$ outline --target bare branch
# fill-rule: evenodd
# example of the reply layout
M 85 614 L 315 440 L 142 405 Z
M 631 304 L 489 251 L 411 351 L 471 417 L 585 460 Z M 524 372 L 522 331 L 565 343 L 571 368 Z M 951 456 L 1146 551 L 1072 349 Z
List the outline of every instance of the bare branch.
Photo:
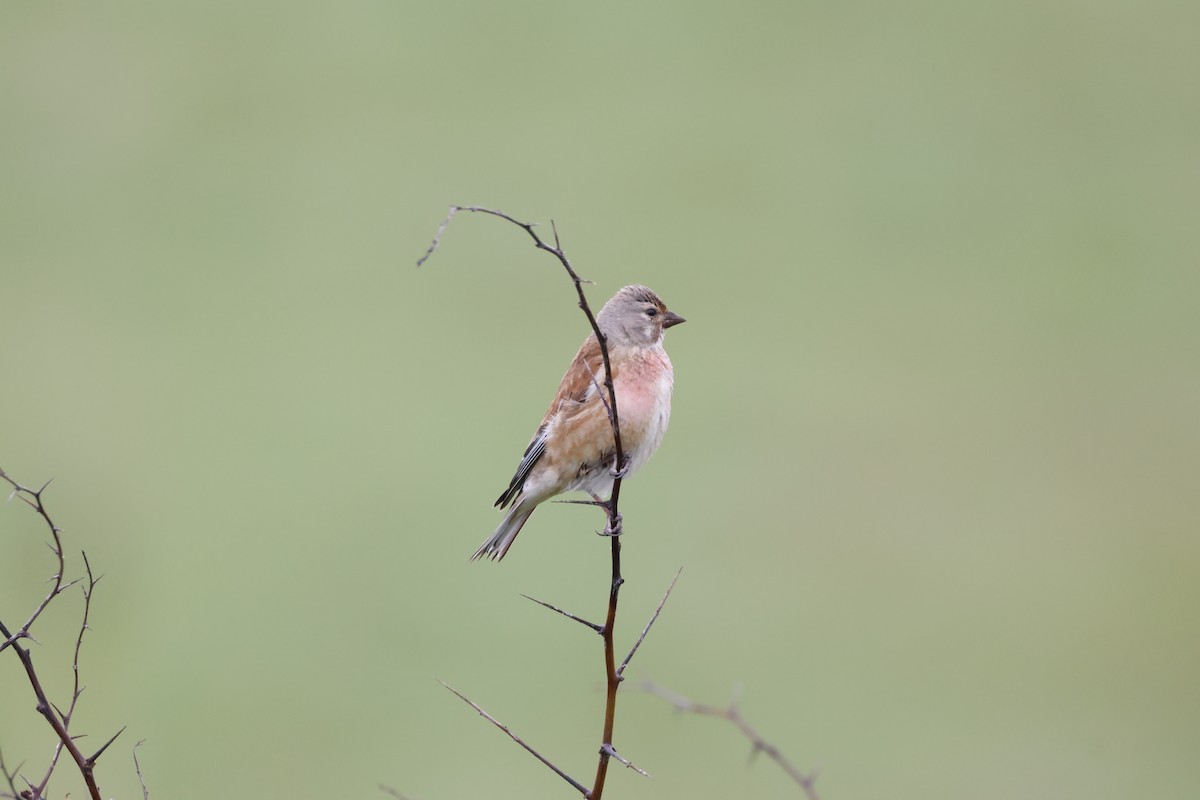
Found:
M 617 670 L 617 677 L 623 679 L 623 674 L 629 663 L 648 634 L 651 628 L 658 618 L 666 602 L 674 588 L 682 572 L 682 567 L 680 567 L 652 616 L 634 645 Z
M 586 316 L 599 343 L 605 371 L 605 385 L 608 391 L 610 404 L 608 408 L 611 426 L 614 434 L 615 452 L 614 462 L 618 469 L 625 463 L 625 453 L 622 445 L 612 376 L 612 372 L 606 336 L 601 331 L 584 293 L 583 284 L 591 282 L 580 277 L 561 248 L 555 226 L 555 246 L 547 245 L 536 232 L 533 224 L 520 221 L 504 212 L 479 206 L 463 206 L 453 205 L 424 256 L 418 262 L 418 266 L 423 265 L 437 248 L 443 233 L 455 215 L 460 211 L 466 211 L 491 215 L 505 220 L 523 229 L 532 239 L 536 247 L 552 254 L 558 259 L 575 286 L 579 306 Z M 620 480 L 614 483 L 611 503 L 619 495 Z
M 501 723 L 464 695 L 440 680 L 439 683 L 473 708 L 482 716 L 502 731 L 546 766 L 571 785 L 585 797 L 590 797 L 588 790 L 581 784 L 538 752 L 510 730 L 507 726 Z
M 79 770 L 92 800 L 101 800 L 101 794 L 94 777 L 95 759 L 104 751 L 103 747 L 92 759 L 85 758 L 69 731 L 70 718 L 82 689 L 78 681 L 78 658 L 90 608 L 90 599 L 96 583 L 85 557 L 87 580 L 84 590 L 85 606 L 83 623 L 76 641 L 74 661 L 75 685 L 71 701 L 65 714 L 49 700 L 34 665 L 31 652 L 20 644 L 21 639 L 32 639 L 30 629 L 48 606 L 57 596 L 81 579 L 64 584 L 65 561 L 60 528 L 55 524 L 43 502 L 42 495 L 49 485 L 49 480 L 37 490 L 22 486 L 0 468 L 0 478 L 13 488 L 10 497 L 18 497 L 36 511 L 49 530 L 52 541 L 48 544 L 56 560 L 56 572 L 50 579 L 51 589 L 15 634 L 0 621 L 0 632 L 5 638 L 0 644 L 0 652 L 11 647 L 24 668 L 27 678 L 37 700 L 36 709 L 53 729 L 58 740 L 51 764 L 41 783 L 36 785 L 26 779 L 29 789 L 21 794 L 41 799 L 63 749 L 69 754 Z
M 378 789 L 383 792 L 399 800 L 410 800 L 407 797 L 394 788 L 381 783 L 382 784 L 378 784 Z
M 611 745 L 604 745 L 601 749 L 604 754 L 611 758 L 616 760 L 628 768 L 631 769 L 649 779 L 653 779 L 651 775 L 620 755 Z
M 417 267 L 421 267 L 432 255 L 439 245 L 443 234 L 450 222 L 460 209 L 460 207 L 451 205 L 448 214 L 439 227 L 432 242 L 422 257 L 416 262 Z
M 137 751 L 145 742 L 145 740 L 139 740 L 135 745 L 133 749 L 133 759 L 135 767 L 135 771 L 142 789 L 143 796 L 143 800 L 149 800 L 149 792 L 137 756 Z
M 63 583 L 65 564 L 60 534 L 61 530 L 53 521 L 42 502 L 42 492 L 50 485 L 48 480 L 40 489 L 34 490 L 20 484 L 10 477 L 4 470 L 0 468 L 0 479 L 8 483 L 13 489 L 9 499 L 16 496 L 36 511 L 50 530 L 52 541 L 49 545 L 57 560 L 55 573 L 51 578 L 52 587 L 50 591 L 14 635 L 0 622 L 0 632 L 5 638 L 0 644 L 0 652 L 23 638 L 29 638 L 31 628 L 51 601 L 69 586 Z
M 713 717 L 726 720 L 734 724 L 751 743 L 751 757 L 760 752 L 764 753 L 778 764 L 801 789 L 809 800 L 820 800 L 815 788 L 816 773 L 804 774 L 774 746 L 761 737 L 742 715 L 738 707 L 736 697 L 726 708 L 697 703 L 684 696 L 667 689 L 647 678 L 637 687 L 642 691 L 665 700 L 681 713 Z
M 607 519 L 604 534 L 610 537 L 612 576 L 610 584 L 608 609 L 605 622 L 598 630 L 603 640 L 606 675 L 606 703 L 599 759 L 592 788 L 587 790 L 545 761 L 590 800 L 601 800 L 609 761 L 615 752 L 612 745 L 618 687 L 622 679 L 616 668 L 614 637 L 619 591 L 624 582 L 620 568 L 622 517 L 618 510 L 622 481 L 628 469 L 628 458 L 622 442 L 617 401 L 607 338 L 600 328 L 584 292 L 583 285 L 589 282 L 579 276 L 564 253 L 556 224 L 552 223 L 554 246 L 547 244 L 534 229 L 534 224 L 523 222 L 501 211 L 477 206 L 451 206 L 448 214 L 427 251 L 418 262 L 418 267 L 426 262 L 439 245 L 442 234 L 458 211 L 468 211 L 495 216 L 518 226 L 530 236 L 537 248 L 555 256 L 569 276 L 575 288 L 579 307 L 587 318 L 600 349 L 604 371 L 604 388 L 608 391 L 605 406 L 612 431 L 614 444 L 612 473 L 613 483 L 609 500 L 597 503 L 605 511 Z M 605 392 L 600 392 L 597 384 L 598 394 L 605 401 Z
M 18 796 L 18 791 L 14 781 L 24 763 L 23 762 L 10 771 L 7 767 L 4 760 L 2 750 L 0 750 L 0 776 L 2 776 L 9 789 L 9 793 L 5 796 L 17 800 Z
M 78 635 L 76 639 L 72 666 L 73 674 L 73 688 L 71 700 L 65 713 L 55 704 L 54 708 L 62 720 L 63 729 L 69 730 L 77 703 L 85 688 L 80 685 L 79 662 L 84 633 L 90 629 L 89 624 L 91 600 L 99 578 L 94 577 L 86 553 L 81 551 L 82 559 L 85 565 L 86 581 L 83 586 L 84 608 Z M 54 754 L 42 780 L 38 785 L 38 794 L 44 794 L 50 780 L 56 768 L 63 749 L 62 741 L 56 746 Z M 68 586 L 81 582 L 83 577 L 71 582 Z
M 602 633 L 603 629 L 602 626 L 595 624 L 551 604 L 537 599 L 525 594 L 521 596 L 560 614 L 589 628 L 598 633 Z

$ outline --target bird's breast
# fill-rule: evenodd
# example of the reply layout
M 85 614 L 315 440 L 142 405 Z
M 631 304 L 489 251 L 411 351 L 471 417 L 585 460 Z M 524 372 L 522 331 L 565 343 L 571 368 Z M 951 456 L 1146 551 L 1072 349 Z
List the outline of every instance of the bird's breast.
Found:
M 673 368 L 665 351 L 660 348 L 653 348 L 628 357 L 621 366 L 614 381 L 621 427 L 622 443 L 631 458 L 631 469 L 636 469 L 645 463 L 661 443 L 669 421 L 673 386 Z

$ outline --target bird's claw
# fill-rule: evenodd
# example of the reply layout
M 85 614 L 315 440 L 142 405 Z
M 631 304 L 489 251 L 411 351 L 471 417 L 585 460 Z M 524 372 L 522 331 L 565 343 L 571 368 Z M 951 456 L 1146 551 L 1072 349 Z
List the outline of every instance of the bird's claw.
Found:
M 609 519 L 608 523 L 603 531 L 598 533 L 602 536 L 609 537 L 620 536 L 623 531 L 623 523 L 622 516 L 618 513 Z

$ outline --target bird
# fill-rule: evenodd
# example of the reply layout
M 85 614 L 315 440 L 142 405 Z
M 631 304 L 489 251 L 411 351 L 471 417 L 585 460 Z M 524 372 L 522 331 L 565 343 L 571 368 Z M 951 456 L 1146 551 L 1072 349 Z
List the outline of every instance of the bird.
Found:
M 562 379 L 551 404 L 524 453 L 509 484 L 493 505 L 507 511 L 501 523 L 475 552 L 470 561 L 486 557 L 497 561 L 503 558 L 539 503 L 570 491 L 585 491 L 599 504 L 601 495 L 610 495 L 614 481 L 614 440 L 608 409 L 604 366 L 599 342 L 594 331 L 587 336 Z M 623 446 L 627 459 L 626 477 L 642 467 L 660 446 L 669 421 L 674 380 L 673 366 L 663 346 L 664 331 L 686 320 L 668 309 L 658 295 L 644 285 L 628 285 L 618 291 L 594 318 L 607 343 Z

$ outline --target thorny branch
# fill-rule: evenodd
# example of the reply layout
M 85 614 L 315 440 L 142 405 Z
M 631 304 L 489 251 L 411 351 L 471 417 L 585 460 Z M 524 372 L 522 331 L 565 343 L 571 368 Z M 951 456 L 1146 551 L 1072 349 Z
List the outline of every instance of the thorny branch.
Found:
M 71 700 L 65 712 L 55 707 L 61 717 L 64 729 L 69 729 L 77 703 L 85 688 L 80 685 L 79 658 L 85 632 L 90 629 L 88 624 L 90 616 L 91 600 L 95 587 L 101 578 L 94 577 L 85 551 L 80 552 L 85 565 L 86 579 L 83 584 L 84 609 L 79 631 L 76 639 L 72 666 L 73 678 L 73 687 Z M 56 746 L 51 762 L 42 780 L 38 785 L 38 795 L 43 794 L 56 767 L 63 748 L 61 740 Z
M 440 244 L 440 238 L 458 211 L 465 211 L 488 214 L 505 220 L 523 229 L 532 239 L 536 247 L 555 256 L 562 265 L 573 283 L 578 297 L 578 305 L 585 315 L 599 343 L 605 375 L 604 383 L 608 393 L 607 409 L 613 433 L 615 449 L 614 468 L 614 483 L 611 496 L 605 508 L 609 518 L 609 526 L 605 533 L 615 536 L 620 534 L 620 515 L 616 512 L 621 482 L 627 463 L 627 457 L 622 444 L 612 371 L 606 337 L 601 331 L 584 292 L 583 284 L 592 282 L 580 277 L 561 248 L 556 228 L 552 225 L 555 241 L 554 247 L 548 244 L 536 233 L 534 224 L 522 222 L 503 212 L 478 206 L 464 206 L 452 205 L 445 220 L 440 225 L 434 239 L 424 255 L 417 262 L 418 267 L 422 266 L 432 255 Z
M 439 681 L 442 685 L 469 705 L 478 713 L 507 735 L 514 741 L 587 798 L 589 790 L 528 744 L 513 732 L 505 725 L 492 716 L 475 703 L 449 685 Z
M 135 745 L 133 749 L 133 760 L 136 774 L 140 783 L 143 795 L 143 800 L 149 800 L 149 791 L 147 787 L 137 755 L 137 751 L 145 742 L 145 740 L 139 740 Z
M 88 627 L 91 599 L 99 578 L 94 576 L 85 552 L 83 556 L 87 578 L 64 583 L 65 561 L 60 528 L 55 524 L 43 502 L 43 494 L 50 482 L 37 490 L 21 485 L 0 468 L 0 479 L 12 486 L 10 498 L 17 497 L 35 510 L 49 529 L 52 541 L 49 546 L 56 560 L 55 573 L 50 580 L 51 589 L 20 628 L 14 633 L 0 621 L 0 633 L 5 637 L 0 643 L 0 652 L 11 647 L 22 664 L 37 701 L 36 709 L 53 729 L 58 739 L 54 755 L 45 775 L 38 784 L 26 781 L 29 787 L 17 796 L 43 800 L 45 791 L 63 750 L 67 752 L 78 768 L 92 800 L 101 800 L 101 793 L 95 781 L 94 772 L 97 761 L 110 744 L 120 735 L 120 731 L 93 755 L 85 756 L 77 745 L 77 737 L 71 734 L 69 728 L 78 700 L 83 690 L 79 682 L 79 659 L 83 638 Z M 74 683 L 71 700 L 65 712 L 49 700 L 34 665 L 31 651 L 20 644 L 23 639 L 34 641 L 30 632 L 33 625 L 52 601 L 69 587 L 83 581 L 84 609 L 83 618 L 75 644 L 73 661 Z M 11 774 L 0 763 L 0 767 L 11 790 L 15 791 Z
M 0 773 L 8 787 L 8 793 L 0 794 L 2 796 L 14 800 L 18 800 L 19 796 L 14 780 L 17 776 L 23 764 L 18 764 L 13 770 L 9 770 L 4 760 L 2 750 L 0 750 Z
M 15 634 L 10 633 L 4 625 L 0 622 L 0 632 L 5 638 L 0 643 L 0 652 L 24 638 L 30 638 L 30 629 L 51 601 L 72 584 L 64 584 L 65 561 L 61 539 L 61 529 L 56 526 L 42 502 L 42 494 L 49 485 L 49 480 L 39 489 L 33 490 L 18 483 L 0 468 L 0 479 L 8 483 L 12 488 L 9 499 L 18 498 L 34 509 L 45 522 L 51 532 L 52 540 L 50 547 L 56 558 L 56 571 L 51 580 L 51 589 Z
M 681 713 L 713 717 L 726 720 L 734 724 L 751 743 L 751 758 L 761 752 L 776 762 L 801 789 L 809 800 L 820 800 L 815 788 L 816 773 L 806 774 L 800 771 L 778 748 L 761 737 L 742 715 L 736 697 L 725 707 L 721 707 L 697 703 L 684 696 L 667 689 L 651 680 L 647 679 L 640 682 L 638 689 L 663 699 Z
M 649 624 L 619 669 L 616 662 L 614 639 L 619 590 L 624 581 L 620 566 L 622 520 L 618 507 L 621 485 L 628 466 L 628 458 L 622 444 L 617 403 L 607 339 L 601 330 L 584 292 L 583 283 L 591 283 L 580 277 L 561 248 L 557 230 L 552 223 L 555 244 L 550 245 L 539 236 L 532 223 L 523 222 L 503 212 L 483 207 L 454 205 L 450 207 L 448 215 L 439 227 L 430 246 L 417 263 L 418 267 L 424 264 L 436 250 L 449 223 L 460 210 L 486 214 L 503 219 L 523 229 L 532 239 L 536 247 L 555 256 L 573 282 L 578 298 L 578 305 L 585 315 L 599 344 L 604 369 L 603 384 L 607 392 L 607 400 L 602 392 L 614 439 L 613 484 L 610 499 L 595 504 L 604 509 L 608 520 L 603 534 L 609 537 L 612 567 L 607 614 L 603 624 L 597 625 L 539 600 L 534 601 L 596 631 L 602 637 L 606 672 L 606 702 L 599 758 L 592 788 L 588 789 L 570 777 L 519 739 L 506 728 L 464 696 L 451 689 L 457 695 L 507 733 L 536 757 L 570 783 L 588 800 L 600 800 L 604 789 L 609 762 L 613 758 L 645 775 L 645 773 L 617 754 L 612 744 L 615 721 L 617 690 L 623 678 L 622 672 L 648 631 Z M 650 625 L 658 615 L 657 610 Z
M 624 672 L 628 665 L 648 634 L 651 628 L 657 620 L 660 614 L 676 584 L 682 572 L 682 566 L 672 581 L 659 604 L 634 645 L 618 669 L 617 674 L 619 678 L 623 677 Z

